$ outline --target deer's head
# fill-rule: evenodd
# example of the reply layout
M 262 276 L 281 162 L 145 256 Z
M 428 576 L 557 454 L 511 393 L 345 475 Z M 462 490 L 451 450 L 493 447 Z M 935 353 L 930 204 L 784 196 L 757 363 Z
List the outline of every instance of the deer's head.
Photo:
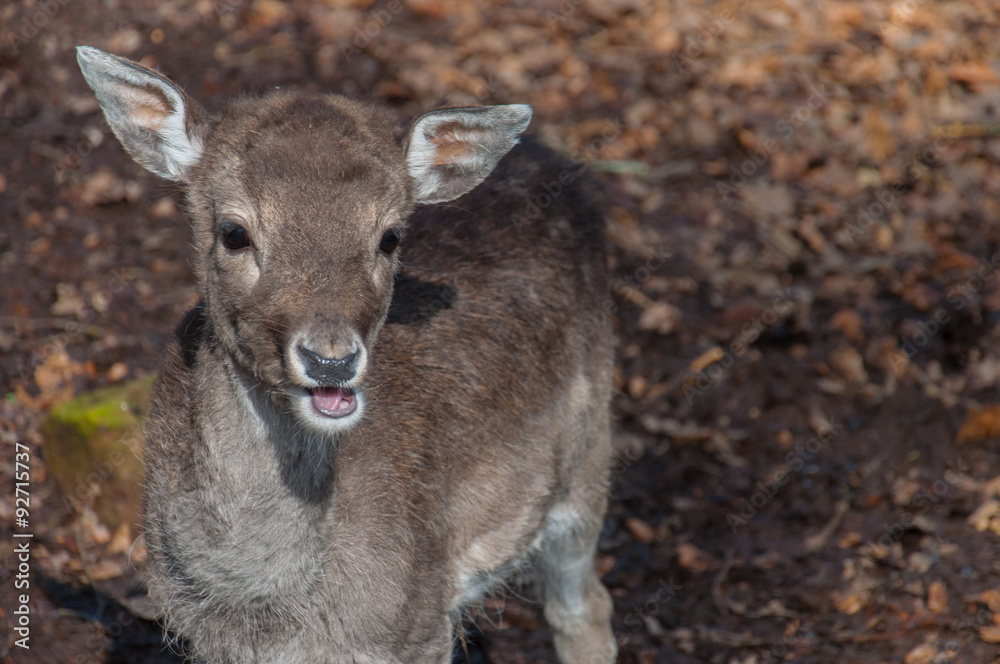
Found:
M 205 311 L 220 348 L 245 377 L 291 408 L 306 424 L 326 432 L 340 432 L 358 421 L 363 411 L 364 378 L 371 350 L 386 317 L 408 217 L 415 205 L 453 200 L 476 186 L 488 175 L 529 124 L 531 109 L 524 105 L 438 110 L 419 117 L 406 132 L 399 129 L 388 110 L 338 97 L 279 92 L 232 101 L 218 118 L 208 115 L 177 86 L 153 70 L 90 47 L 78 47 L 78 61 L 115 134 L 136 161 L 154 173 L 186 185 L 197 253 L 196 264 Z

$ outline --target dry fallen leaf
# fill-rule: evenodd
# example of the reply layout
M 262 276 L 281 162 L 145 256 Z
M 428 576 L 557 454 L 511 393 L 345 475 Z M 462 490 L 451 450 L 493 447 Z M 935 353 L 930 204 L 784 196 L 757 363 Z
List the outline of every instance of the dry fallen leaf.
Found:
M 994 497 L 1000 497 L 1000 476 L 997 476 L 989 480 L 983 482 L 977 487 L 983 499 Z M 958 479 L 965 479 L 963 476 Z
M 47 357 L 44 363 L 35 370 L 34 375 L 35 382 L 41 394 L 40 403 L 44 408 L 71 400 L 74 395 L 74 389 L 73 382 L 74 378 L 85 373 L 84 365 L 71 359 L 65 349 L 60 348 Z
M 978 601 L 984 603 L 993 613 L 1000 613 L 1000 590 L 996 589 L 984 591 L 978 596 Z
M 596 555 L 594 561 L 594 568 L 599 577 L 602 577 L 611 572 L 615 565 L 616 561 L 615 557 L 612 555 Z
M 863 359 L 858 351 L 852 346 L 844 346 L 831 351 L 829 358 L 829 365 L 850 383 L 856 385 L 862 385 L 868 382 L 868 375 L 864 365 Z
M 840 330 L 851 342 L 863 342 L 865 337 L 863 320 L 856 310 L 846 308 L 842 308 L 831 318 L 831 324 L 834 328 Z
M 930 584 L 928 589 L 927 606 L 930 611 L 940 614 L 946 614 L 948 607 L 948 596 L 944 585 L 941 581 L 937 580 Z
M 907 559 L 907 570 L 920 575 L 926 574 L 935 562 L 935 558 L 928 554 L 920 551 L 916 551 L 911 553 Z
M 685 542 L 677 545 L 678 562 L 681 567 L 697 572 L 702 572 L 710 570 L 716 567 L 716 563 L 709 554 L 689 542 Z
M 84 298 L 80 293 L 76 284 L 70 283 L 58 283 L 56 286 L 56 300 L 51 306 L 50 310 L 53 316 L 63 316 L 82 317 L 86 310 L 86 303 Z
M 837 610 L 847 615 L 854 615 L 864 608 L 868 602 L 869 594 L 866 590 L 859 592 L 849 592 L 841 594 L 835 600 L 835 606 Z
M 257 27 L 272 27 L 281 23 L 294 19 L 294 13 L 287 4 L 278 0 L 254 0 L 246 18 L 249 25 Z
M 81 189 L 79 193 L 80 201 L 84 206 L 90 206 L 113 203 L 125 200 L 134 203 L 142 194 L 142 189 L 138 182 L 132 181 L 126 181 L 109 168 L 104 167 L 89 176 L 82 182 Z
M 80 533 L 84 541 L 92 542 L 96 544 L 103 545 L 108 544 L 111 540 L 111 534 L 107 527 L 100 521 L 96 515 L 90 508 L 85 508 L 78 522 L 80 529 Z
M 956 444 L 962 445 L 971 442 L 976 442 L 1000 436 L 1000 405 L 994 404 L 978 409 L 970 409 L 965 421 L 961 426 L 956 437 Z
M 840 538 L 837 543 L 837 547 L 840 549 L 844 549 L 853 548 L 862 543 L 863 539 L 861 535 L 858 531 L 849 531 Z
M 953 80 L 963 83 L 967 85 L 974 90 L 978 90 L 982 87 L 989 85 L 995 85 L 1000 82 L 1000 77 L 994 69 L 987 64 L 981 62 L 979 63 L 971 63 L 955 64 L 951 66 L 950 75 Z
M 923 644 L 909 651 L 904 658 L 904 664 L 931 664 L 938 652 L 936 647 L 930 644 Z
M 625 524 L 628 529 L 636 540 L 643 543 L 648 543 L 652 542 L 655 536 L 654 530 L 649 524 L 642 520 L 634 517 L 626 519 Z
M 991 625 L 983 627 L 979 630 L 980 638 L 987 643 L 1000 643 L 1000 627 Z
M 668 303 L 660 302 L 655 302 L 643 311 L 639 320 L 639 328 L 643 330 L 654 330 L 660 334 L 666 335 L 676 331 L 679 320 L 682 314 L 680 309 Z
M 122 522 L 115 531 L 107 547 L 108 552 L 113 554 L 124 553 L 128 552 L 132 545 L 133 540 L 131 528 L 128 523 Z
M 101 581 L 120 577 L 125 573 L 126 569 L 125 563 L 110 559 L 103 559 L 95 563 L 86 565 L 86 571 L 87 575 L 91 581 Z
M 118 382 L 125 378 L 128 375 L 129 369 L 128 365 L 123 362 L 116 362 L 108 369 L 107 376 L 108 381 L 113 383 Z
M 991 520 L 998 514 L 1000 514 L 1000 501 L 993 499 L 989 499 L 979 506 L 968 518 L 968 522 L 981 533 L 991 527 Z
M 896 140 L 893 134 L 891 126 L 883 111 L 877 108 L 870 108 L 866 114 L 864 121 L 865 135 L 867 139 L 867 148 L 870 155 L 877 163 L 889 158 L 896 151 Z
M 720 346 L 716 346 L 703 353 L 690 363 L 689 368 L 692 372 L 697 372 L 701 371 L 713 363 L 721 359 L 725 356 L 725 352 Z
M 931 269 L 931 273 L 935 275 L 955 270 L 971 270 L 979 267 L 979 261 L 976 257 L 947 245 L 944 245 L 936 248 L 937 258 Z

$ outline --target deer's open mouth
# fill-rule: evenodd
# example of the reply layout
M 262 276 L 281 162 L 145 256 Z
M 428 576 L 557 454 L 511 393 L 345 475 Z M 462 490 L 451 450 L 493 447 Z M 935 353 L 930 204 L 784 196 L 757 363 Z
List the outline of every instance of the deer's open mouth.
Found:
M 328 417 L 339 418 L 352 414 L 357 409 L 357 399 L 353 389 L 345 387 L 318 387 L 309 389 L 312 404 L 315 410 Z

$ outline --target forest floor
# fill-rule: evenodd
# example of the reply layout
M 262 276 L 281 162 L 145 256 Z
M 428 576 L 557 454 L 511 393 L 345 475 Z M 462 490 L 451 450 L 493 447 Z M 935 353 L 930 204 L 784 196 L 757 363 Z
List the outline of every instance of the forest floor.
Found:
M 158 347 L 197 298 L 182 194 L 132 163 L 109 131 L 75 64 L 73 46 L 86 43 L 157 67 L 212 110 L 225 95 L 285 87 L 383 98 L 406 120 L 440 105 L 524 102 L 535 108 L 532 132 L 596 170 L 607 188 L 615 321 L 620 347 L 616 384 L 615 484 L 597 564 L 615 601 L 614 627 L 623 663 L 1000 663 L 1000 294 L 997 287 L 1000 197 L 1000 18 L 992 1 L 548 0 L 482 3 L 460 0 L 351 1 L 205 0 L 15 0 L 0 7 L 0 471 L 6 496 L 0 502 L 0 622 L 12 626 L 16 605 L 13 486 L 17 445 L 26 446 L 32 457 L 32 649 L 23 650 L 5 626 L 0 662 L 152 664 L 180 661 L 162 646 L 157 626 L 126 611 L 136 533 L 115 531 L 65 506 L 39 452 L 41 418 L 55 405 L 81 392 L 148 374 L 155 368 Z M 550 632 L 528 590 L 491 599 L 482 622 L 497 664 L 554 662 Z

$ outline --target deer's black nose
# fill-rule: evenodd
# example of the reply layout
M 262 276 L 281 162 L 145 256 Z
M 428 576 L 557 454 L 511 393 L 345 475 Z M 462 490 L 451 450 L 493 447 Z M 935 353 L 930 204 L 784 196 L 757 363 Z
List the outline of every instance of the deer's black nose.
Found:
M 298 351 L 304 362 L 306 374 L 322 386 L 339 386 L 353 379 L 356 373 L 356 366 L 357 350 L 341 358 L 328 358 L 321 355 L 303 345 L 299 345 Z

